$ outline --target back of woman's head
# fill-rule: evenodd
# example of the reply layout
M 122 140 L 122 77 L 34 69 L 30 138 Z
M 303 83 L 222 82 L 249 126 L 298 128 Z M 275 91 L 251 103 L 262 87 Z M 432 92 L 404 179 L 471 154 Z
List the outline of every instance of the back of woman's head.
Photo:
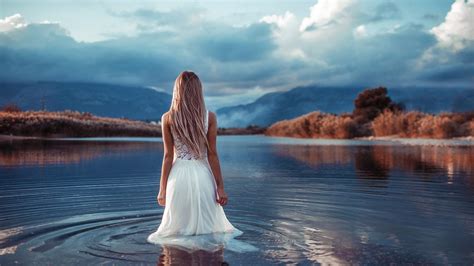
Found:
M 172 101 L 170 109 L 170 123 L 172 131 L 194 154 L 200 157 L 204 155 L 204 149 L 208 146 L 204 122 L 205 124 L 206 109 L 201 82 L 199 78 L 194 72 L 188 71 L 184 71 L 178 75 L 174 84 Z

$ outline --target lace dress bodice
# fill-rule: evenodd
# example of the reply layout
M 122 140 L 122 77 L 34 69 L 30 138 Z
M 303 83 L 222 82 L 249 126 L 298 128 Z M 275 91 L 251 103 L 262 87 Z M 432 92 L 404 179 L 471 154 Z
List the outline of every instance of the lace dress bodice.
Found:
M 177 134 L 172 134 L 175 148 L 175 158 L 187 160 L 199 160 L 200 158 L 189 149 L 176 135 Z M 208 129 L 209 111 L 207 109 L 206 111 L 204 128 L 206 135 L 208 131 Z M 207 156 L 207 150 L 204 151 L 205 157 Z

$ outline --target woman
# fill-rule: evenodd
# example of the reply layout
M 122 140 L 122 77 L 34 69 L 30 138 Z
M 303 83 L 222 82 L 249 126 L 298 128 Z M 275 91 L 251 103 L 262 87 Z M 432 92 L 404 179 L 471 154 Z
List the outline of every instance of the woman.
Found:
M 231 233 L 235 235 L 242 234 L 227 219 L 222 206 L 227 205 L 228 197 L 225 192 L 216 146 L 217 126 L 216 115 L 206 109 L 200 80 L 196 74 L 192 72 L 185 71 L 180 74 L 175 81 L 171 106 L 169 111 L 162 116 L 162 131 L 164 146 L 164 153 L 159 193 L 157 197 L 158 204 L 165 207 L 161 223 L 157 231 L 148 236 L 148 241 L 152 243 L 181 245 L 191 248 L 196 247 L 188 237 L 185 241 L 182 236 L 193 236 L 214 233 Z

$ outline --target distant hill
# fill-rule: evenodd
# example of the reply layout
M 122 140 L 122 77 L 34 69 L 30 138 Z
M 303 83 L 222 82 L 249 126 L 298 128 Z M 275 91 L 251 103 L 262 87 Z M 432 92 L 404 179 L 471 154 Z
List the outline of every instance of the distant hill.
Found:
M 171 102 L 171 95 L 144 87 L 80 82 L 44 82 L 14 83 L 0 82 L 0 106 L 9 103 L 17 104 L 22 110 L 40 110 L 44 104 L 47 111 L 55 111 L 72 110 L 91 113 L 100 116 L 126 118 L 142 120 L 148 119 L 159 120 L 164 112 L 168 110 Z M 217 110 L 220 127 L 245 127 L 251 124 L 262 126 L 267 126 L 280 120 L 293 118 L 317 110 L 330 113 L 336 113 L 351 112 L 353 108 L 353 100 L 364 88 L 306 86 L 308 87 L 298 87 L 285 92 L 275 92 L 266 94 L 249 104 L 221 108 Z M 468 111 L 474 109 L 474 90 L 414 88 L 394 89 L 388 88 L 388 92 L 393 100 L 403 102 L 409 110 L 419 110 L 425 112 L 436 113 L 442 111 Z
M 17 104 L 22 110 L 39 110 L 44 106 L 49 111 L 54 111 L 71 110 L 85 112 L 89 112 L 96 115 L 111 117 L 119 117 L 142 120 L 147 119 L 159 120 L 164 112 L 168 110 L 171 102 L 171 96 L 170 94 L 143 87 L 126 86 L 106 84 L 74 82 L 37 82 L 33 83 L 0 83 L 0 106 L 9 103 Z
M 353 102 L 359 92 L 363 91 L 365 88 L 330 87 L 314 86 L 307 86 L 305 87 L 298 87 L 285 92 L 275 92 L 266 94 L 249 104 L 221 108 L 216 111 L 219 121 L 219 126 L 224 127 L 243 127 L 252 124 L 262 126 L 267 126 L 275 122 L 285 119 L 290 119 L 314 111 L 319 110 L 323 112 L 337 114 L 345 112 L 352 112 L 353 108 Z M 470 90 L 462 89 L 446 89 L 414 88 L 393 89 L 388 88 L 389 96 L 395 101 L 404 103 L 407 110 L 417 110 L 430 113 L 437 113 L 443 111 L 467 111 L 474 110 L 474 89 Z

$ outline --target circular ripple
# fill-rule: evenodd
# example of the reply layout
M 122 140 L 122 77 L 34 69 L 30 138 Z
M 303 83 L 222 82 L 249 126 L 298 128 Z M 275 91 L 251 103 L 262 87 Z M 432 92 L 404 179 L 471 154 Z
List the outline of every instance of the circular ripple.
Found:
M 28 263 L 32 261 L 36 263 L 67 262 L 72 263 L 76 262 L 97 264 L 98 261 L 111 261 L 131 263 L 155 264 L 160 261 L 188 261 L 201 260 L 212 262 L 217 260 L 223 262 L 223 250 L 215 252 L 184 252 L 168 246 L 165 250 L 161 247 L 147 242 L 147 236 L 157 229 L 162 213 L 139 211 L 141 212 L 102 213 L 79 216 L 59 221 L 36 226 L 15 228 L 0 231 L 0 251 L 6 255 L 1 261 L 16 263 Z M 233 224 L 247 232 L 262 232 L 261 224 L 250 222 L 246 224 L 240 224 L 246 219 L 239 219 Z M 8 253 L 15 254 L 15 261 L 9 261 Z M 19 258 L 26 259 L 22 262 Z

